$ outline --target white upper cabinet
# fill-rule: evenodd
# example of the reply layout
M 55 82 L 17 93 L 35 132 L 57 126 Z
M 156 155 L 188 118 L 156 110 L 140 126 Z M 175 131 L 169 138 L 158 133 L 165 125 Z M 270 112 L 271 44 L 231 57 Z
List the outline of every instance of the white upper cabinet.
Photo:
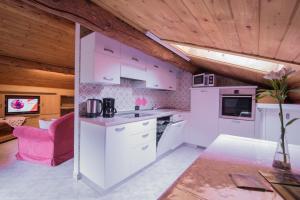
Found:
M 146 70 L 145 55 L 139 51 L 133 48 L 129 47 L 125 45 L 121 45 L 121 77 L 139 80 L 146 80 Z
M 148 59 L 147 69 L 147 73 L 146 86 L 148 88 L 158 89 L 167 90 L 176 90 L 176 71 L 172 68 L 170 64 L 164 62 L 157 59 L 151 57 L 151 58 Z
M 120 84 L 120 43 L 117 42 L 109 38 L 97 33 L 93 33 L 88 35 L 81 39 L 81 55 L 80 82 L 94 83 L 115 84 Z
M 144 81 L 146 81 L 138 85 L 148 88 L 166 90 L 176 90 L 176 74 L 175 67 L 172 65 L 147 55 L 136 49 L 120 43 L 99 33 L 94 32 L 86 36 L 81 39 L 80 76 L 80 81 L 84 83 L 120 84 L 120 77 Z

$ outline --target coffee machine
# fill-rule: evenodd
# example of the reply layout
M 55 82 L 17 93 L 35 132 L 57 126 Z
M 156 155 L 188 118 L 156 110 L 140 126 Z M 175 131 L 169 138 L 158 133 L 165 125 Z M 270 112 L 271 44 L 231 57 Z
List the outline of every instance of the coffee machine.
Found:
M 102 101 L 98 99 L 88 99 L 86 103 L 86 117 L 91 118 L 97 118 L 95 117 L 101 116 L 102 110 L 103 110 Z
M 103 98 L 103 118 L 110 118 L 114 117 L 114 115 L 117 111 L 114 104 L 115 104 L 115 99 L 113 98 Z

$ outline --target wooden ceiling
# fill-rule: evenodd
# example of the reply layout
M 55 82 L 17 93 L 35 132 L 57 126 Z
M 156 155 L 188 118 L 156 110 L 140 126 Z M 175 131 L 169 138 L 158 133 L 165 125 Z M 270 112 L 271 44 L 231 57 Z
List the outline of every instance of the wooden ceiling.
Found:
M 0 55 L 22 59 L 61 67 L 72 68 L 74 67 L 74 23 L 47 13 L 26 4 L 19 0 L 0 0 Z
M 200 46 L 246 54 L 290 62 L 300 64 L 300 15 L 299 0 L 153 0 L 149 1 L 139 0 L 92 0 L 98 5 L 110 11 L 120 18 L 143 32 L 150 31 L 160 37 L 161 39 Z

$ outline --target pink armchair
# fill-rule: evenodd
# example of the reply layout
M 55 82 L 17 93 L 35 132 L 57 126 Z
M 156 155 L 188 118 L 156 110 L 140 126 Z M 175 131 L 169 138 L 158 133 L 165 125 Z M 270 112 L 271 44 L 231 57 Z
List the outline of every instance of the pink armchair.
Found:
M 58 119 L 51 124 L 48 130 L 25 126 L 21 126 L 14 129 L 13 133 L 18 139 L 18 152 L 16 156 L 18 160 L 25 160 L 48 165 L 55 166 L 69 159 L 73 158 L 74 152 L 74 113 L 70 113 Z

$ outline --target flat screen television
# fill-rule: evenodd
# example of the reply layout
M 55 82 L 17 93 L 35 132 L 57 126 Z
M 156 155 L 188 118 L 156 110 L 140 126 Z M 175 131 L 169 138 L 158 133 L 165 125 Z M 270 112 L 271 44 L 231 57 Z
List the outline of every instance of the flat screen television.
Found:
M 8 115 L 28 114 L 39 114 L 40 110 L 39 106 L 40 102 L 40 97 L 38 96 L 20 96 L 6 95 L 5 98 L 5 114 Z

